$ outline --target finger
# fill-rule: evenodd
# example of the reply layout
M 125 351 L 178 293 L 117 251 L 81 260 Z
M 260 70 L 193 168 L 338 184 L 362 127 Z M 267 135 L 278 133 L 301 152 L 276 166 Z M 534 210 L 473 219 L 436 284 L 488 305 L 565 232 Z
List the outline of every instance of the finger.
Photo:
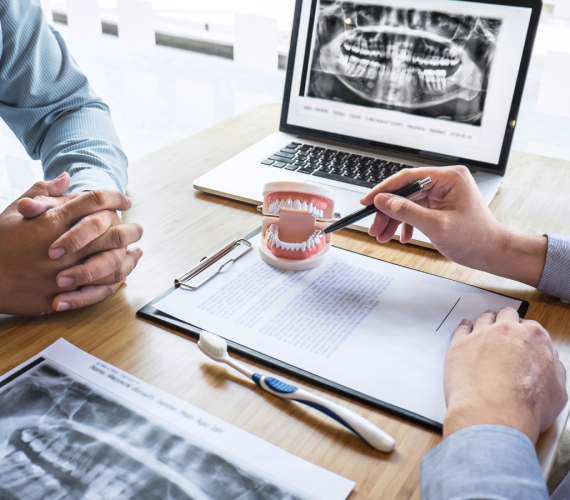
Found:
M 103 210 L 87 216 L 81 220 L 68 231 L 57 239 L 49 248 L 49 257 L 56 260 L 66 254 L 70 255 L 76 252 L 101 236 L 106 233 L 111 226 L 121 224 L 121 219 L 116 211 L 108 210 Z
M 137 264 L 143 253 L 140 248 L 135 248 L 127 250 L 122 248 L 99 253 L 88 259 L 82 264 L 60 272 L 56 278 L 57 285 L 63 288 L 73 286 L 77 287 L 89 284 L 111 284 L 123 281 L 132 271 Z
M 496 320 L 497 314 L 496 312 L 491 310 L 487 310 L 486 312 L 478 317 L 475 322 L 474 328 L 477 328 L 479 326 L 494 324 Z
M 76 291 L 68 292 L 59 295 L 54 298 L 52 305 L 55 311 L 62 311 L 81 308 L 101 301 L 115 293 L 122 283 L 115 283 L 117 284 L 101 285 L 93 285 L 85 286 Z
M 84 247 L 79 253 L 87 256 L 113 249 L 121 248 L 125 248 L 130 245 L 135 243 L 140 240 L 143 234 L 143 227 L 139 224 L 133 223 L 112 226 L 101 236 Z
M 398 228 L 401 223 L 398 220 L 390 219 L 388 224 L 383 232 L 375 238 L 381 243 L 387 243 L 392 239 Z
M 400 242 L 405 244 L 409 242 L 413 237 L 414 228 L 411 224 L 404 223 L 402 229 L 400 240 Z
M 25 198 L 33 198 L 37 196 L 58 196 L 63 195 L 69 186 L 70 182 L 70 177 L 68 173 L 64 172 L 54 180 L 48 181 L 41 181 L 36 183 L 17 200 Z
M 82 193 L 72 193 L 67 195 L 57 196 L 37 196 L 34 198 L 24 198 L 19 200 L 17 205 L 19 213 L 26 218 L 32 218 L 40 215 L 50 209 L 60 206 L 81 194 Z
M 453 335 L 453 338 L 457 337 L 459 338 L 464 337 L 472 333 L 474 326 L 472 322 L 468 319 L 463 319 L 460 323 L 458 327 L 456 329 Z
M 376 237 L 384 232 L 387 226 L 391 219 L 390 217 L 385 214 L 381 212 L 377 212 L 373 222 L 369 230 L 369 234 L 374 237 Z
M 139 248 L 128 249 L 120 271 L 109 275 L 92 283 L 94 285 L 100 285 L 111 284 L 123 281 L 130 275 L 138 263 L 143 254 L 142 250 Z
M 361 204 L 369 206 L 374 202 L 374 198 L 380 193 L 392 193 L 426 177 L 432 177 L 432 180 L 436 180 L 446 174 L 445 169 L 440 167 L 425 167 L 421 168 L 413 168 L 405 169 L 396 174 L 391 176 L 387 179 L 375 187 L 365 196 L 360 200 Z M 433 188 L 434 181 L 424 187 L 424 191 Z
M 498 312 L 496 317 L 496 321 L 504 321 L 520 323 L 520 317 L 518 313 L 515 309 L 510 307 L 507 307 L 502 309 Z
M 407 223 L 425 232 L 424 228 L 428 229 L 427 235 L 429 232 L 429 228 L 437 228 L 439 223 L 445 215 L 441 211 L 424 207 L 414 201 L 391 194 L 382 193 L 375 196 L 374 203 L 379 211 L 384 213 L 391 218 L 401 222 Z
M 84 193 L 80 196 L 56 209 L 59 216 L 63 217 L 71 226 L 88 215 L 103 210 L 108 210 L 127 211 L 132 205 L 131 200 L 123 194 L 117 191 L 101 190 L 96 190 L 86 193 Z
M 78 287 L 91 284 L 105 277 L 115 273 L 120 272 L 127 252 L 127 248 L 120 248 L 104 252 L 98 253 L 87 259 L 84 263 L 65 270 L 59 273 L 56 277 L 56 283 L 61 288 Z M 121 277 L 121 279 L 113 281 L 113 283 L 121 281 L 125 277 Z

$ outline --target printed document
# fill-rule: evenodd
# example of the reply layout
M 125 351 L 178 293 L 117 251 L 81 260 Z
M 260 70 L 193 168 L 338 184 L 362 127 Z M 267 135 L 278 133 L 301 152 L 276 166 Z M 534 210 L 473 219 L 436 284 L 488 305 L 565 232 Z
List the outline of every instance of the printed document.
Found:
M 138 500 L 149 499 L 206 500 L 253 499 L 296 500 L 345 500 L 354 486 L 353 482 L 294 456 L 200 409 L 186 403 L 82 351 L 61 338 L 32 359 L 0 378 L 0 498 L 14 500 Z
M 399 266 L 333 247 L 325 264 L 315 269 L 302 272 L 287 272 L 276 269 L 261 260 L 258 249 L 260 238 L 258 234 L 250 240 L 255 247 L 248 254 L 225 268 L 223 272 L 195 291 L 179 288 L 153 306 L 162 312 L 281 361 L 359 392 L 441 423 L 445 415 L 443 385 L 444 359 L 453 333 L 463 317 L 473 320 L 488 309 L 519 308 L 521 301 L 499 295 L 467 285 Z

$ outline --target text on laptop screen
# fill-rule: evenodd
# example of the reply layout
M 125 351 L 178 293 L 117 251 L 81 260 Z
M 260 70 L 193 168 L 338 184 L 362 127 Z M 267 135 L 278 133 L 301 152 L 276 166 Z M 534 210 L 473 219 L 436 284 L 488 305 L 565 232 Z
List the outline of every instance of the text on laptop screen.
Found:
M 310 129 L 492 164 L 499 161 L 532 11 L 528 8 L 449 0 L 404 2 L 394 1 L 351 1 L 309 0 L 303 2 L 286 124 Z

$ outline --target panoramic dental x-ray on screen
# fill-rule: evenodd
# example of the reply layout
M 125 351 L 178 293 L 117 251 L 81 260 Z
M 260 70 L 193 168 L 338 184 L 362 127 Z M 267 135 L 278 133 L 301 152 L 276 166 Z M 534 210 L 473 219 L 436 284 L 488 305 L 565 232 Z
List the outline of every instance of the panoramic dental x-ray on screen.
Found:
M 318 17 L 316 41 L 314 47 L 307 96 L 315 97 L 364 106 L 391 109 L 422 116 L 480 125 L 493 58 L 502 21 L 497 19 L 461 15 L 433 10 L 397 9 L 390 7 L 338 1 L 320 3 Z

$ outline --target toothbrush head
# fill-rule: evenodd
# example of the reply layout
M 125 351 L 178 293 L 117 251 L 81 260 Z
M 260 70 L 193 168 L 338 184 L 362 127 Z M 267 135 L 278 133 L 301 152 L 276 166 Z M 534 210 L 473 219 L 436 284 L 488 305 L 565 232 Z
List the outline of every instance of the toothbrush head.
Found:
M 223 361 L 227 356 L 227 344 L 226 340 L 210 332 L 203 331 L 200 335 L 198 346 L 202 352 L 215 361 Z

